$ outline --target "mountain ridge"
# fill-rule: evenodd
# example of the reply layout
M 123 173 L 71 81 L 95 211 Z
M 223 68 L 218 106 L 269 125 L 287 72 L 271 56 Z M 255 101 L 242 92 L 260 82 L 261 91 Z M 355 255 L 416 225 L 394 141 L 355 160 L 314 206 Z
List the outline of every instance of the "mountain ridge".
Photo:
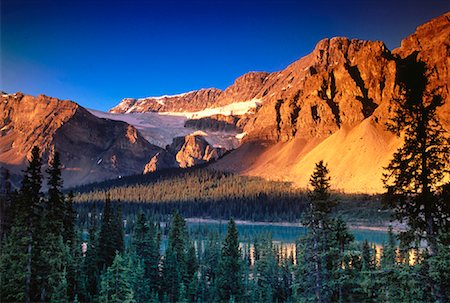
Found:
M 239 138 L 240 146 L 216 161 L 211 167 L 215 169 L 285 181 L 292 181 L 296 186 L 305 187 L 315 162 L 322 160 L 329 163 L 334 189 L 350 192 L 377 193 L 383 191 L 381 175 L 394 151 L 401 145 L 401 140 L 386 131 L 384 126 L 392 114 L 390 101 L 398 95 L 397 76 L 401 61 L 412 54 L 427 64 L 430 70 L 428 90 L 436 90 L 443 96 L 445 103 L 437 112 L 445 130 L 450 131 L 449 73 L 450 59 L 450 12 L 416 28 L 416 32 L 404 39 L 400 47 L 391 51 L 380 41 L 367 41 L 342 37 L 326 38 L 319 41 L 312 52 L 289 65 L 284 70 L 272 73 L 260 72 L 251 72 L 237 78 L 231 86 L 224 90 L 204 89 L 171 96 L 152 97 L 139 99 L 125 98 L 104 117 L 112 121 L 115 117 L 147 113 L 179 115 L 189 117 L 182 125 L 195 128 L 219 130 L 219 137 L 233 129 L 227 136 Z M 23 163 L 26 150 L 32 141 L 37 141 L 48 150 L 50 146 L 49 138 L 40 138 L 39 134 L 58 133 L 67 128 L 61 111 L 71 117 L 70 110 L 57 107 L 42 114 L 49 122 L 42 130 L 37 124 L 36 135 L 26 129 L 26 118 L 21 123 L 25 131 L 16 140 L 9 134 L 11 115 L 4 99 L 17 96 L 3 94 L 3 124 L 0 130 L 0 163 Z M 135 173 L 174 166 L 173 157 L 178 151 L 169 155 L 164 148 L 152 145 L 139 134 L 146 130 L 121 122 L 120 135 L 112 134 L 124 140 L 112 144 L 118 147 L 124 147 L 127 153 L 139 155 L 132 170 L 124 173 Z M 75 130 L 83 129 L 83 118 L 90 122 L 93 118 L 83 112 L 84 108 L 76 104 L 79 119 L 73 126 Z M 229 110 L 224 112 L 209 109 L 229 108 L 250 101 L 255 103 L 236 114 Z M 38 104 L 53 104 L 58 99 L 35 97 Z M 211 150 L 211 138 L 206 135 L 200 145 Z M 114 168 L 112 153 L 102 161 Z M 133 140 L 140 142 L 141 148 L 128 148 Z M 65 140 L 69 142 L 71 130 L 67 130 Z M 194 150 L 199 147 L 197 143 L 185 150 Z M 107 169 L 111 177 L 119 175 Z M 198 142 L 186 137 L 184 142 Z M 108 123 L 100 120 L 91 125 Z M 195 154 L 203 156 L 205 149 Z M 12 157 L 12 150 L 17 153 L 16 158 Z M 88 166 L 92 167 L 92 154 Z M 89 140 L 99 140 L 93 136 Z M 191 164 L 198 160 L 189 160 Z

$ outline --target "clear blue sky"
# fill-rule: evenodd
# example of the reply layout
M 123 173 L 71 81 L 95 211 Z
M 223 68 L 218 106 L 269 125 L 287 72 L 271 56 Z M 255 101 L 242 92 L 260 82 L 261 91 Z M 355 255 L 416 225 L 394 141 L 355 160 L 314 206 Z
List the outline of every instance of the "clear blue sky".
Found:
M 42 93 L 64 99 L 71 99 L 86 107 L 107 110 L 119 102 L 123 97 L 139 97 L 178 93 L 206 87 L 215 87 L 223 89 L 232 84 L 235 78 L 249 71 L 278 71 L 310 52 L 318 41 L 326 37 L 341 36 L 384 41 L 390 49 L 399 46 L 401 39 L 413 32 L 417 26 L 450 10 L 450 0 L 401 1 L 389 0 L 318 1 L 270 0 L 175 1 L 169 0 L 152 1 L 48 0 L 1 0 L 1 68 L 0 89 L 10 93 L 18 91 L 35 95 Z

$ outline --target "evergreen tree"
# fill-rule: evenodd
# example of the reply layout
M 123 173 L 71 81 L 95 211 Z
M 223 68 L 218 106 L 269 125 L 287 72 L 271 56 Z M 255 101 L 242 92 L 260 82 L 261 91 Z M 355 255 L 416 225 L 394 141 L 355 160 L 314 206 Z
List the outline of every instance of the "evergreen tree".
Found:
M 182 284 L 188 284 L 190 281 L 187 274 L 187 265 L 186 261 L 187 257 L 187 244 L 189 240 L 185 220 L 176 212 L 173 217 L 172 223 L 168 239 L 168 244 L 163 265 L 163 292 L 167 293 L 172 303 L 180 298 L 180 288 Z
M 80 296 L 80 300 L 91 301 L 95 301 L 98 294 L 98 292 L 100 281 L 99 256 L 98 252 L 99 248 L 98 229 L 96 206 L 94 205 L 91 210 L 90 215 L 90 219 L 88 232 L 87 249 L 81 265 L 82 270 L 86 273 L 86 281 L 87 291 L 85 297 Z
M 8 169 L 0 168 L 0 247 L 3 241 L 5 234 L 9 231 L 11 223 L 13 219 L 13 214 L 11 210 L 11 205 L 14 199 L 14 192 L 13 194 L 10 178 L 10 173 Z
M 102 274 L 101 279 L 101 286 L 100 291 L 99 302 L 118 303 L 130 303 L 135 302 L 134 294 L 131 276 L 131 270 L 128 266 L 127 260 L 117 253 L 110 267 Z
M 46 171 L 48 175 L 48 197 L 46 201 L 46 220 L 47 218 L 46 227 L 50 231 L 58 235 L 62 233 L 64 226 L 63 222 L 66 211 L 64 196 L 62 192 L 63 181 L 61 175 L 61 164 L 59 154 L 58 152 L 54 152 L 52 159 L 48 168 Z
M 111 265 L 118 251 L 120 253 L 124 251 L 122 213 L 110 205 L 112 204 L 109 196 L 107 196 L 103 209 L 102 218 L 98 242 L 98 248 L 97 252 L 98 258 L 98 268 L 100 271 Z
M 443 100 L 436 90 L 430 92 L 427 87 L 428 81 L 426 63 L 417 60 L 416 53 L 405 59 L 399 59 L 397 80 L 401 91 L 401 97 L 392 100 L 394 108 L 394 115 L 387 128 L 398 136 L 404 135 L 404 145 L 398 149 L 386 170 L 383 181 L 387 190 L 387 202 L 395 209 L 397 218 L 408 222 L 408 231 L 400 234 L 402 242 L 408 243 L 425 238 L 429 244 L 428 248 L 432 257 L 436 253 L 437 245 L 437 236 L 443 228 L 449 229 L 450 215 L 448 202 L 436 199 L 436 189 L 445 176 L 450 157 L 449 141 L 436 113 L 437 108 L 443 105 Z
M 259 295 L 258 302 L 273 302 L 281 299 L 277 297 L 279 289 L 279 280 L 278 263 L 273 245 L 271 236 L 267 236 L 267 237 L 263 239 L 260 254 L 259 260 L 255 262 L 255 273 L 254 278 L 256 279 L 256 283 L 255 287 L 259 287 L 258 294 Z
M 313 188 L 309 192 L 309 196 L 310 206 L 303 219 L 303 223 L 308 229 L 307 234 L 302 241 L 301 249 L 303 249 L 302 258 L 299 262 L 303 272 L 312 276 L 311 279 L 302 277 L 297 285 L 304 291 L 302 294 L 308 300 L 313 300 L 319 303 L 329 301 L 332 295 L 333 287 L 330 279 L 333 272 L 334 265 L 331 259 L 332 253 L 331 253 L 333 238 L 333 234 L 332 221 L 330 217 L 331 208 L 336 204 L 328 198 L 330 198 L 329 190 L 330 184 L 329 170 L 322 160 L 316 164 L 315 169 L 310 179 L 310 184 Z M 299 289 L 296 296 L 301 295 Z
M 389 302 L 399 302 L 400 298 L 400 282 L 398 279 L 397 252 L 395 240 L 395 236 L 392 231 L 392 229 L 390 226 L 388 233 L 388 239 L 387 243 L 383 246 L 383 250 L 380 262 L 381 272 L 381 284 L 383 285 L 383 289 L 381 290 L 382 300 Z
M 330 250 L 330 258 L 331 264 L 328 265 L 332 268 L 332 278 L 336 285 L 337 295 L 337 302 L 346 302 L 345 298 L 349 298 L 351 292 L 354 287 L 355 280 L 354 273 L 354 268 L 356 264 L 354 264 L 352 256 L 345 253 L 348 247 L 348 246 L 354 239 L 353 235 L 348 230 L 345 221 L 340 217 L 333 220 L 331 228 L 332 228 L 332 239 Z
M 228 229 L 227 234 L 223 243 L 222 251 L 219 266 L 220 269 L 218 273 L 217 282 L 217 286 L 219 298 L 220 301 L 228 301 L 232 299 L 238 302 L 242 300 L 243 292 L 242 261 L 242 254 L 239 245 L 239 239 L 236 225 L 233 219 L 231 219 L 228 224 Z
M 218 233 L 214 232 L 209 235 L 203 255 L 203 260 L 201 267 L 201 276 L 205 284 L 204 287 L 206 288 L 205 301 L 212 302 L 217 301 L 217 291 L 216 287 L 217 285 L 216 281 L 220 270 L 218 265 L 220 260 L 221 254 L 221 250 Z
M 47 301 L 52 298 L 58 298 L 62 300 L 67 300 L 67 282 L 64 276 L 66 282 L 61 284 L 61 274 L 66 271 L 70 257 L 68 248 L 63 239 L 64 227 L 63 222 L 66 209 L 64 196 L 62 192 L 63 182 L 61 176 L 61 164 L 59 158 L 59 154 L 55 152 L 47 170 L 48 176 L 48 194 L 44 204 L 44 219 L 38 222 L 39 234 L 35 242 L 35 263 L 36 281 L 37 289 L 40 301 Z M 66 286 L 66 290 L 61 288 Z M 54 294 L 55 290 L 58 294 Z
M 158 227 L 154 224 L 147 222 L 145 215 L 146 214 L 140 213 L 137 220 L 133 238 L 133 246 L 135 247 L 136 255 L 142 260 L 145 272 L 144 277 L 145 283 L 148 284 L 150 292 L 155 292 L 158 290 L 160 275 L 159 271 L 160 253 L 160 235 Z
M 19 194 L 17 198 L 11 206 L 14 220 L 12 223 L 12 232 L 4 249 L 2 254 L 11 257 L 15 255 L 16 257 L 2 260 L 2 266 L 6 272 L 2 272 L 3 275 L 12 281 L 16 281 L 15 289 L 2 289 L 2 296 L 13 298 L 21 298 L 18 300 L 27 302 L 39 300 L 39 290 L 37 284 L 36 264 L 39 253 L 35 246 L 40 235 L 39 224 L 44 218 L 41 188 L 42 184 L 42 161 L 39 148 L 35 146 L 31 152 L 31 156 L 24 174 Z
M 64 199 L 65 203 L 64 202 L 63 219 L 63 239 L 65 243 L 69 243 L 69 246 L 71 246 L 70 244 L 74 242 L 75 242 L 75 224 L 77 215 L 75 210 L 73 206 L 74 200 L 74 195 L 72 191 L 70 191 L 66 199 Z

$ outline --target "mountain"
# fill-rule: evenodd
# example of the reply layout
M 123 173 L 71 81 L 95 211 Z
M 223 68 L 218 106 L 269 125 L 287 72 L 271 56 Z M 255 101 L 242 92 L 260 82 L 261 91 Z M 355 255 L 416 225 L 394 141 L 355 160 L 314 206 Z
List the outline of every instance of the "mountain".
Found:
M 229 87 L 224 91 L 214 88 L 202 89 L 181 94 L 175 95 L 168 95 L 156 97 L 150 97 L 137 99 L 131 98 L 125 98 L 115 107 L 108 112 L 116 114 L 133 113 L 156 112 L 196 112 L 204 110 L 208 108 L 213 108 L 228 105 L 234 103 L 243 102 L 254 99 L 255 95 L 259 92 L 269 74 L 264 72 L 250 72 L 236 79 L 235 83 Z
M 215 164 L 214 168 L 273 179 L 291 181 L 304 188 L 316 162 L 323 160 L 328 163 L 334 188 L 348 192 L 362 192 L 375 193 L 383 191 L 382 178 L 383 169 L 389 162 L 394 152 L 401 144 L 401 140 L 385 130 L 385 124 L 390 116 L 390 101 L 398 94 L 397 75 L 404 59 L 410 55 L 426 62 L 430 72 L 428 90 L 438 90 L 446 103 L 437 111 L 445 130 L 450 131 L 449 71 L 450 61 L 450 12 L 417 28 L 416 32 L 402 42 L 401 47 L 391 52 L 380 42 L 364 41 L 337 37 L 320 41 L 311 54 L 299 60 L 280 72 L 269 75 L 260 92 L 254 97 L 261 99 L 262 105 L 257 112 L 245 125 L 244 130 L 247 134 L 241 146 Z
M 34 145 L 39 146 L 43 154 L 45 164 L 53 149 L 59 150 L 64 167 L 63 176 L 67 186 L 90 182 L 142 172 L 144 166 L 154 155 L 161 151 L 161 148 L 151 144 L 145 140 L 133 126 L 123 122 L 98 118 L 79 105 L 71 101 L 53 98 L 42 95 L 36 97 L 17 93 L 0 95 L 0 119 L 1 123 L 0 144 L 0 164 L 17 173 L 25 167 L 27 157 Z
M 366 41 L 341 37 L 321 40 L 310 54 L 289 65 L 286 69 L 275 73 L 251 72 L 240 77 L 224 91 L 214 88 L 202 89 L 178 95 L 142 98 L 125 98 L 107 113 L 85 109 L 73 102 L 43 96 L 35 97 L 19 94 L 1 95 L 0 130 L 0 165 L 18 170 L 24 166 L 26 157 L 34 143 L 43 148 L 45 160 L 53 147 L 61 152 L 68 184 L 78 184 L 135 173 L 148 172 L 173 167 L 185 167 L 215 161 L 211 168 L 236 173 L 292 182 L 299 187 L 305 187 L 316 162 L 323 160 L 328 163 L 334 189 L 350 192 L 378 193 L 384 191 L 381 179 L 383 170 L 402 141 L 386 130 L 385 124 L 391 116 L 391 100 L 399 95 L 398 76 L 407 59 L 413 57 L 425 62 L 429 68 L 427 91 L 437 91 L 443 96 L 445 103 L 437 112 L 445 130 L 450 131 L 449 71 L 450 61 L 450 13 L 446 13 L 417 28 L 416 32 L 403 40 L 400 47 L 391 51 L 381 41 Z

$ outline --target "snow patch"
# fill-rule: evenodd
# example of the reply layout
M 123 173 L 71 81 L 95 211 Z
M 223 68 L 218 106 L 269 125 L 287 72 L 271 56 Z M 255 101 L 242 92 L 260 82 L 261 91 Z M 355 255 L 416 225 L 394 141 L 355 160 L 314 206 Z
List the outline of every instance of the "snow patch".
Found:
M 122 121 L 134 126 L 147 141 L 153 144 L 163 148 L 172 143 L 172 141 L 175 137 L 191 135 L 194 131 L 190 128 L 185 128 L 184 125 L 188 118 L 180 113 L 175 113 L 179 115 L 172 115 L 169 113 L 164 114 L 152 112 L 140 113 L 119 114 L 109 113 L 88 109 L 91 113 L 100 118 Z M 222 146 L 229 150 L 237 148 L 239 144 L 239 140 L 235 138 L 237 131 L 217 132 L 206 130 L 201 133 L 209 143 L 215 147 Z
M 241 140 L 248 134 L 245 132 L 244 132 L 237 134 L 235 137 L 236 139 Z
M 261 99 L 254 99 L 242 102 L 238 102 L 230 104 L 220 107 L 208 108 L 201 111 L 193 112 L 160 112 L 161 115 L 179 116 L 183 116 L 189 119 L 195 119 L 217 115 L 222 115 L 226 116 L 235 115 L 242 115 L 248 113 L 252 109 L 259 107 L 262 104 Z
M 201 130 L 198 130 L 194 132 L 191 134 L 194 136 L 207 136 L 209 135 L 205 132 Z

